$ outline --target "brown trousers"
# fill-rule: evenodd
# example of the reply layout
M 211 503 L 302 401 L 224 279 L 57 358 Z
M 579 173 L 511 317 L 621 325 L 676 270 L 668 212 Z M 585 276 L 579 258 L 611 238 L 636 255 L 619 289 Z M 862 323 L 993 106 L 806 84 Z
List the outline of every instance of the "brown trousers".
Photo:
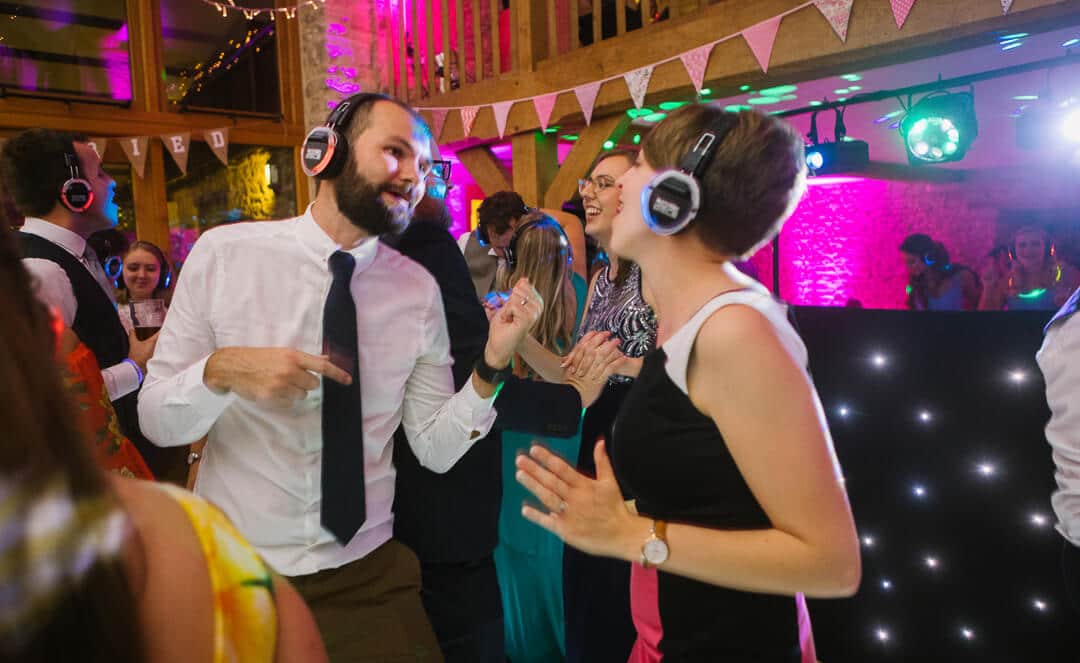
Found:
M 313 613 L 332 663 L 442 663 L 443 658 L 420 598 L 421 577 L 419 563 L 414 553 L 401 543 L 391 540 L 363 558 L 344 566 L 290 579 Z

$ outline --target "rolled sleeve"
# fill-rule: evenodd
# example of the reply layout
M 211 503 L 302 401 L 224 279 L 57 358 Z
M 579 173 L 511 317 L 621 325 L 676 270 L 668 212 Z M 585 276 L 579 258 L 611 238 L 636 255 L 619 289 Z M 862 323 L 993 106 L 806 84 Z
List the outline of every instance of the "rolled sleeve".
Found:
M 206 362 L 217 349 L 209 318 L 213 284 L 219 281 L 213 277 L 217 265 L 212 244 L 214 234 L 208 234 L 197 242 L 186 262 L 183 277 L 179 280 L 172 304 L 161 331 L 138 401 L 140 425 L 145 435 L 159 446 L 168 447 L 189 444 L 206 435 L 218 418 L 236 399 L 235 394 L 219 394 L 209 389 L 203 381 Z
M 428 313 L 424 318 L 423 343 L 416 363 L 406 384 L 402 424 L 415 455 L 423 466 L 435 472 L 447 472 L 471 447 L 473 442 L 485 436 L 495 422 L 494 398 L 483 398 L 476 391 L 470 378 L 458 393 L 453 392 L 449 339 L 442 302 L 435 284 L 431 280 L 432 295 L 429 300 Z

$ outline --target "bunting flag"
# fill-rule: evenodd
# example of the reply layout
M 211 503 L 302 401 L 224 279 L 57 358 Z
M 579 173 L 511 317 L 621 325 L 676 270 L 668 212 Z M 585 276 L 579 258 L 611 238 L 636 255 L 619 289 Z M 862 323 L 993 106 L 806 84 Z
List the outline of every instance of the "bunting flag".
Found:
M 144 174 L 149 141 L 148 137 L 143 136 L 139 137 L 131 137 L 118 139 L 125 154 L 134 168 L 139 178 L 143 178 Z
M 585 121 L 587 126 L 591 124 L 591 119 L 598 92 L 602 83 L 600 82 L 594 82 L 574 88 L 574 93 L 578 100 L 584 115 Z
M 203 133 L 204 138 L 208 146 L 223 165 L 228 167 L 228 139 L 229 129 L 225 127 L 221 128 L 208 130 Z
M 479 110 L 479 106 L 469 106 L 460 108 L 460 112 L 463 128 L 463 132 L 466 137 L 471 134 L 472 127 Z
M 1007 15 L 1010 10 L 1014 0 L 1001 0 L 1002 10 L 1002 15 Z
M 650 79 L 653 71 L 653 65 L 649 65 L 624 74 L 624 79 L 629 89 L 633 101 L 636 108 L 642 108 Z
M 700 92 L 702 88 L 705 74 L 709 60 L 714 44 L 710 43 L 681 54 L 680 58 L 695 88 L 696 92 Z
M 742 35 L 753 53 L 763 72 L 767 73 L 772 51 L 781 21 L 783 16 L 778 16 L 757 24 L 743 31 Z M 892 0 L 895 2 L 900 0 Z
M 183 174 L 186 175 L 186 169 L 189 155 L 190 135 L 189 131 L 184 133 L 168 134 L 162 135 L 161 138 L 167 150 L 171 155 Z
M 99 158 L 104 159 L 105 151 L 106 153 L 108 139 L 105 137 L 91 137 L 88 142 L 87 142 L 95 152 Z
M 890 0 L 892 10 L 898 29 L 902 29 L 916 0 Z
M 503 138 L 505 131 L 506 124 L 510 110 L 515 101 L 503 101 L 492 104 L 492 109 L 494 114 L 499 137 Z
M 534 105 L 542 131 L 546 131 L 558 94 L 557 92 L 551 94 L 543 95 L 533 98 Z
M 845 43 L 851 13 L 854 0 L 815 0 L 815 5 L 830 24 L 841 40 Z M 1008 1 L 1012 0 L 1003 0 L 1003 2 Z
M 449 110 L 445 108 L 438 108 L 434 109 L 431 109 L 433 137 L 437 140 L 440 136 L 446 120 Z

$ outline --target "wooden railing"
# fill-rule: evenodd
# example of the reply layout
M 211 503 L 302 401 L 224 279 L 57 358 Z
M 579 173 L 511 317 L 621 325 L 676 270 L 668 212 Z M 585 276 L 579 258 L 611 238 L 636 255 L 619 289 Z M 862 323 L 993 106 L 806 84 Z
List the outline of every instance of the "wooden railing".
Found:
M 391 93 L 414 104 L 451 91 L 522 69 L 532 69 L 538 62 L 554 59 L 571 51 L 594 45 L 598 34 L 601 41 L 616 39 L 630 31 L 648 29 L 659 22 L 693 13 L 719 0 L 510 0 L 508 9 L 503 7 L 503 0 L 400 0 L 399 10 L 391 3 L 391 15 L 387 17 L 377 56 L 386 63 L 386 86 Z

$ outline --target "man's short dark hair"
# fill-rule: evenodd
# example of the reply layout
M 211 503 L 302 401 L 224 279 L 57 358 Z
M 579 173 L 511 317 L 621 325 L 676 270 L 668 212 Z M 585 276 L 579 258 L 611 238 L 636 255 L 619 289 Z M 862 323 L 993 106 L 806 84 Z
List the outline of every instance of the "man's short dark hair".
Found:
M 387 101 L 408 112 L 417 123 L 421 125 L 427 134 L 431 136 L 431 130 L 424 118 L 412 107 L 406 103 L 394 97 L 389 96 L 373 95 L 355 106 L 349 118 L 347 125 L 338 129 L 352 142 L 365 130 L 370 126 L 370 120 L 371 112 L 375 104 L 381 101 Z
M 63 132 L 47 129 L 30 129 L 5 142 L 0 157 L 0 175 L 3 179 L 3 184 L 19 212 L 25 216 L 44 216 L 51 212 L 59 199 L 61 188 L 70 175 L 64 156 L 74 142 L 89 142 L 85 135 L 72 132 Z M 83 178 L 88 177 L 89 173 L 81 172 Z
M 511 222 L 528 213 L 528 209 L 520 195 L 512 191 L 500 191 L 484 199 L 478 209 L 478 224 L 487 228 L 490 234 L 500 235 L 506 232 L 511 226 Z

